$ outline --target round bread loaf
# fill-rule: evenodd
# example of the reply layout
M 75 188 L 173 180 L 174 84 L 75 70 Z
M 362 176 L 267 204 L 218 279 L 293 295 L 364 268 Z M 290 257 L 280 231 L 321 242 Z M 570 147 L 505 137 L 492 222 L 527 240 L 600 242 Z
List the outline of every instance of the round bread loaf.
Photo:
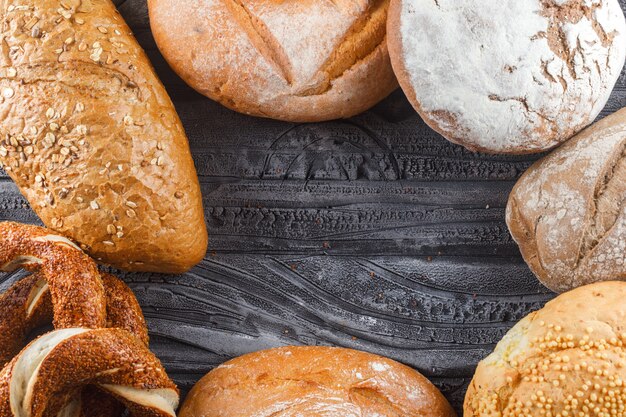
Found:
M 626 24 L 619 0 L 391 0 L 388 29 L 391 60 L 400 84 L 411 102 L 427 124 L 451 141 L 476 151 L 517 154 L 532 153 L 553 148 L 571 137 L 594 120 L 606 103 L 623 67 L 626 51 Z
M 507 222 L 513 238 L 518 242 L 524 259 L 543 284 L 554 291 L 560 292 L 576 287 L 598 281 L 626 279 L 626 109 L 622 109 L 585 130 L 570 141 L 533 165 L 522 177 L 512 191 L 507 209 Z
M 180 417 L 251 417 L 262 416 L 283 417 L 331 416 L 354 417 L 370 416 L 387 417 L 454 417 L 454 412 L 446 399 L 427 379 L 412 369 L 391 360 L 371 354 L 347 349 L 323 347 L 285 347 L 249 354 L 232 360 L 210 372 L 193 388 L 179 413 Z
M 287 1 L 263 0 L 190 0 L 182 2 L 175 0 L 148 0 L 150 21 L 157 44 L 173 69 L 191 86 L 201 93 L 236 111 L 252 115 L 296 122 L 308 122 L 350 117 L 368 109 L 398 87 L 388 56 L 385 26 L 389 0 Z
M 612 417 L 623 416 L 626 399 L 626 351 L 624 347 L 626 340 L 626 282 L 603 282 L 580 288 L 562 295 L 550 302 L 542 309 L 529 315 L 514 326 L 497 346 L 494 352 L 480 363 L 466 395 L 464 409 L 464 417 L 524 417 L 528 416 L 559 417 Z

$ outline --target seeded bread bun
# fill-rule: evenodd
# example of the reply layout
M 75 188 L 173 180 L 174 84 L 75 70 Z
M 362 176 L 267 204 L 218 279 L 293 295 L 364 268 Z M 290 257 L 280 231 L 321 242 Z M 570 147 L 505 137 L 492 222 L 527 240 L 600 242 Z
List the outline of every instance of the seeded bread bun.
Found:
M 393 66 L 401 86 L 408 98 L 427 124 L 451 141 L 476 151 L 516 154 L 540 152 L 554 147 L 567 140 L 594 120 L 606 103 L 623 67 L 626 54 L 626 24 L 619 0 L 391 0 L 388 25 L 389 50 Z
M 249 354 L 230 361 L 212 371 L 193 388 L 179 414 L 180 417 L 249 417 L 264 416 L 285 417 L 309 417 L 331 416 L 354 417 L 370 416 L 387 417 L 454 417 L 454 411 L 441 393 L 424 377 L 412 369 L 391 360 L 374 355 L 347 349 L 320 347 L 286 347 Z
M 511 193 L 507 209 L 507 223 L 513 237 L 518 243 L 524 259 L 543 284 L 554 291 L 560 292 L 597 281 L 616 280 L 626 280 L 626 109 L 622 109 L 585 130 L 570 141 L 533 165 L 521 178 Z
M 529 315 L 512 328 L 497 346 L 494 352 L 480 363 L 466 395 L 464 407 L 464 417 L 576 416 L 581 417 L 595 416 L 614 417 L 621 416 L 626 398 L 626 304 L 626 282 L 604 282 L 582 287 L 562 295 L 550 302 L 542 309 Z
M 251 1 L 189 0 L 182 2 L 175 0 L 149 0 L 148 4 L 153 34 L 161 51 L 174 70 L 191 86 L 201 93 L 236 111 L 252 115 L 296 122 L 310 122 L 349 117 L 369 109 L 398 87 L 388 56 L 385 25 L 389 0 L 335 1 L 291 1 L 257 0 Z
M 171 102 L 144 53 L 110 0 L 10 0 L 5 2 L 0 61 L 0 162 L 43 221 L 49 228 L 80 243 L 81 247 L 99 261 L 125 269 L 164 272 L 182 272 L 199 262 L 206 252 L 207 242 L 199 185 L 184 130 Z

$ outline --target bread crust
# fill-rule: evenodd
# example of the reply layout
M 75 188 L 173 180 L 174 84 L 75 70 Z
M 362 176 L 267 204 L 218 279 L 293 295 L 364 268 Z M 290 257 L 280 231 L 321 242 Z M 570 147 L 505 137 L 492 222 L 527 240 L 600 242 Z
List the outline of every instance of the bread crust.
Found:
M 552 415 L 593 416 L 599 412 L 612 417 L 620 415 L 622 404 L 626 395 L 624 384 L 626 377 L 626 334 L 624 324 L 626 317 L 626 282 L 602 282 L 579 288 L 561 295 L 549 303 L 542 309 L 527 316 L 511 329 L 490 355 L 479 364 L 465 398 L 464 417 L 514 417 L 543 415 L 547 404 Z
M 626 109 L 622 109 L 583 131 L 567 143 L 531 166 L 518 182 L 510 195 L 506 213 L 507 223 L 513 237 L 519 245 L 523 257 L 543 284 L 554 291 L 560 292 L 597 281 L 626 280 Z
M 74 243 L 63 237 L 55 235 L 45 228 L 11 222 L 0 222 L 0 271 L 12 271 L 22 267 L 32 271 L 36 269 L 47 282 L 51 296 L 54 313 L 54 326 L 60 328 L 78 327 L 95 328 L 105 327 L 106 321 L 106 296 L 100 273 L 94 261 L 85 254 Z
M 525 154 L 548 150 L 567 140 L 594 120 L 606 103 L 623 67 L 626 56 L 626 22 L 617 0 L 569 1 L 540 0 L 493 2 L 443 0 L 434 2 L 429 0 L 391 0 L 388 22 L 388 42 L 391 61 L 399 82 L 410 102 L 429 126 L 449 140 L 473 151 L 490 153 Z
M 2 53 L 0 57 L 0 161 L 38 215 L 48 227 L 76 241 L 97 260 L 123 269 L 177 273 L 185 271 L 202 259 L 206 252 L 207 240 L 199 185 L 183 127 L 168 96 L 130 30 L 109 0 L 11 0 L 4 2 Z
M 74 415 L 70 413 L 63 414 L 67 407 L 72 407 L 71 397 L 80 389 L 89 385 L 94 385 L 119 399 L 128 409 L 131 415 L 139 417 L 174 417 L 178 402 L 178 389 L 169 378 L 160 362 L 139 339 L 122 329 L 64 329 L 49 333 L 33 341 L 0 372 L 0 414 L 6 417 L 28 415 L 38 416 L 49 415 Z
M 451 417 L 455 415 L 450 405 L 440 392 L 423 376 L 410 368 L 388 359 L 371 354 L 347 349 L 323 347 L 284 347 L 250 354 L 234 359 L 213 370 L 193 388 L 179 413 L 180 417 L 227 416 L 251 417 L 270 414 L 277 417 L 337 416 L 356 417 L 373 415 L 380 416 Z
M 311 122 L 350 117 L 369 109 L 397 88 L 387 49 L 385 22 L 389 0 L 302 1 L 286 2 L 271 0 L 240 1 L 196 0 L 187 1 L 184 6 L 174 0 L 149 0 L 148 4 L 152 30 L 158 45 L 169 64 L 187 83 L 199 92 L 233 110 L 247 114 L 295 122 Z
M 16 356 L 25 347 L 27 338 L 36 329 L 53 321 L 53 306 L 50 294 L 44 276 L 38 272 L 19 281 L 0 296 L 0 368 L 2 368 Z M 123 282 L 111 274 L 103 274 L 102 278 L 106 296 L 106 306 L 107 316 L 106 327 L 124 329 L 133 335 L 147 347 L 149 338 L 146 322 L 138 302 L 130 288 Z M 86 388 L 81 392 L 82 408 L 82 417 L 119 417 L 125 409 L 120 402 L 95 387 L 91 386 Z

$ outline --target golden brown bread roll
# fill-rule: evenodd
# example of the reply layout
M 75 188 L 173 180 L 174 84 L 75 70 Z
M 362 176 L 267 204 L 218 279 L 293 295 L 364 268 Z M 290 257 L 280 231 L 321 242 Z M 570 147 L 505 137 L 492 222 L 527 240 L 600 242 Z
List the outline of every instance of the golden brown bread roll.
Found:
M 585 130 L 567 143 L 533 165 L 522 177 L 512 191 L 507 209 L 507 222 L 513 237 L 519 244 L 522 254 L 532 270 L 547 287 L 558 292 L 597 281 L 626 279 L 626 109 L 622 109 Z
M 199 185 L 183 128 L 171 102 L 144 53 L 110 0 L 9 0 L 4 3 L 4 17 L 0 50 L 0 161 L 47 226 L 77 241 L 94 257 L 103 262 L 127 269 L 166 272 L 182 272 L 201 260 L 206 251 L 207 241 Z
M 372 416 L 385 417 L 454 417 L 454 412 L 446 399 L 426 378 L 410 368 L 391 360 L 371 354 L 347 349 L 323 347 L 285 347 L 245 355 L 225 363 L 208 374 L 193 388 L 179 413 L 180 417 L 250 417 L 263 416 L 284 417 L 331 416 L 354 417 Z
M 389 0 L 329 1 L 221 0 L 148 0 L 150 21 L 157 44 L 172 67 L 186 82 L 201 93 L 236 111 L 252 115 L 299 122 L 308 122 L 350 117 L 368 109 L 397 88 L 386 45 L 386 20 Z
M 626 404 L 626 305 L 626 282 L 602 282 L 579 288 L 564 294 L 549 303 L 542 309 L 529 315 L 512 328 L 497 346 L 494 352 L 479 364 L 466 396 L 464 407 L 464 417 L 524 417 L 528 416 L 557 417 L 615 417 L 623 415 Z

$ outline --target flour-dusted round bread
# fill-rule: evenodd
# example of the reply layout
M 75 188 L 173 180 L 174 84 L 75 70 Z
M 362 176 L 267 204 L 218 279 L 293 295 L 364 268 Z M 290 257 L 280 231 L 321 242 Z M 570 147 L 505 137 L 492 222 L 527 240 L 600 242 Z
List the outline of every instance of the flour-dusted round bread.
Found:
M 626 24 L 619 0 L 392 0 L 388 20 L 389 47 L 392 63 L 399 81 L 408 98 L 427 124 L 451 141 L 476 151 L 518 154 L 538 152 L 552 148 L 565 141 L 593 121 L 606 103 L 623 67 L 626 51 Z
M 347 349 L 323 347 L 285 347 L 245 355 L 225 363 L 208 374 L 193 388 L 179 413 L 179 417 L 252 417 L 263 416 L 284 417 L 318 417 L 322 416 L 361 417 L 367 416 L 388 417 L 454 417 L 454 412 L 445 398 L 427 379 L 417 372 L 394 361 L 375 355 Z
M 550 417 L 618 417 L 623 415 L 626 404 L 626 323 L 626 282 L 603 282 L 576 289 L 562 295 L 550 302 L 542 309 L 527 316 L 511 329 L 497 346 L 494 352 L 480 363 L 466 394 L 464 406 L 464 417 Z
M 198 181 L 182 125 L 169 98 L 146 57 L 110 0 L 6 0 L 3 5 L 2 41 L 0 47 L 0 162 L 47 226 L 76 241 L 96 259 L 125 269 L 180 273 L 200 261 L 206 252 L 207 238 Z
M 397 88 L 397 82 L 390 64 L 386 42 L 386 22 L 389 0 L 329 1 L 297 0 L 287 1 L 265 0 L 186 0 L 148 0 L 151 26 L 158 45 L 170 65 L 187 83 L 201 93 L 236 111 L 252 115 L 296 122 L 308 122 L 350 117 L 368 109 Z
M 570 141 L 536 163 L 523 175 L 511 193 L 507 209 L 507 223 L 513 237 L 518 243 L 524 258 L 538 278 L 550 289 L 559 292 L 597 281 L 616 280 L 626 280 L 626 109 L 622 109 L 583 131 Z

